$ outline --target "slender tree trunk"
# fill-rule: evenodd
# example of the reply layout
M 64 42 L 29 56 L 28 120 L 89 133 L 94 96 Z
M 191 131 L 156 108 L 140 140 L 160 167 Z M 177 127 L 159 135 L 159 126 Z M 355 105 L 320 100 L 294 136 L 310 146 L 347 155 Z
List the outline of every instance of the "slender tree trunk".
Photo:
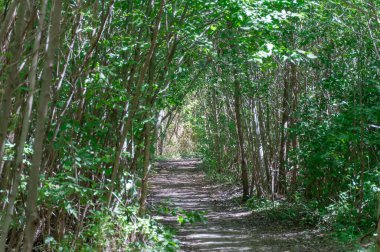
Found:
M 60 32 L 60 26 L 62 6 L 62 0 L 53 0 L 53 8 L 50 19 L 51 19 L 51 24 L 49 29 L 48 42 L 46 57 L 42 78 L 41 88 L 37 112 L 37 117 L 36 132 L 33 146 L 34 154 L 33 152 L 32 162 L 29 179 L 28 180 L 28 190 L 26 206 L 26 226 L 24 234 L 24 251 L 28 252 L 32 251 L 34 239 L 35 229 L 38 223 L 37 200 L 39 182 L 40 168 L 42 159 L 44 136 L 45 138 L 45 124 L 48 107 L 48 103 L 50 99 L 50 89 L 53 82 L 52 77 L 54 64 L 55 52 L 59 44 Z
M 379 252 L 380 252 L 380 193 L 378 193 L 378 201 L 377 218 L 377 224 L 376 228 L 377 233 L 376 242 L 376 251 Z
M 162 148 L 162 124 L 165 117 L 165 115 L 164 117 L 165 112 L 164 110 L 160 110 L 159 114 L 158 112 L 156 127 L 155 127 L 156 145 L 156 153 L 159 153 L 160 155 Z
M 0 167 L 0 177 L 1 177 L 3 165 L 3 159 L 5 148 L 5 141 L 7 136 L 7 132 L 8 126 L 10 120 L 12 104 L 12 95 L 14 91 L 18 85 L 20 81 L 18 70 L 19 62 L 21 58 L 23 45 L 23 34 L 26 22 L 26 18 L 27 4 L 21 4 L 17 11 L 18 18 L 15 25 L 14 33 L 10 47 L 9 65 L 5 66 L 8 68 L 6 72 L 7 78 L 5 84 L 5 91 L 3 96 L 2 94 L 2 99 L 0 107 Z
M 279 179 L 278 177 L 279 183 L 279 193 L 284 194 L 286 193 L 286 174 L 285 163 L 287 159 L 287 148 L 286 150 L 287 142 L 287 131 L 289 115 L 289 82 L 287 74 L 284 78 L 283 98 L 282 105 L 282 111 L 283 109 L 280 130 L 280 140 L 279 163 Z
M 240 83 L 238 79 L 237 78 L 237 74 L 235 69 L 234 78 L 234 99 L 235 111 L 236 125 L 236 129 L 238 137 L 238 148 L 240 154 L 241 170 L 241 175 L 242 187 L 243 191 L 242 200 L 245 201 L 248 199 L 249 195 L 249 188 L 248 171 L 247 164 L 246 155 L 244 147 L 244 138 L 242 122 L 241 117 L 241 100 Z
M 359 212 L 358 217 L 358 223 L 362 222 L 361 221 L 363 209 L 364 193 L 364 189 L 365 177 L 364 179 L 366 169 L 365 152 L 365 144 L 364 140 L 365 136 L 365 128 L 364 130 L 365 121 L 363 113 L 365 112 L 363 110 L 364 106 L 364 102 L 363 100 L 365 96 L 364 83 L 364 77 L 361 73 L 358 81 L 359 99 L 359 125 L 360 129 L 359 138 L 359 146 L 358 151 L 359 155 L 360 169 L 359 178 L 360 176 L 359 189 L 358 204 L 357 204 Z M 363 68 L 365 64 L 364 64 L 363 60 L 361 60 L 359 66 Z M 362 73 L 362 70 L 357 72 Z
M 119 172 L 122 151 L 125 144 L 126 138 L 132 124 L 132 120 L 138 109 L 140 96 L 142 91 L 141 89 L 148 71 L 151 60 L 155 51 L 156 44 L 159 30 L 160 30 L 160 24 L 164 6 L 165 0 L 161 0 L 160 7 L 159 11 L 156 17 L 155 22 L 152 33 L 152 37 L 149 50 L 144 63 L 141 70 L 139 74 L 139 78 L 136 85 L 136 91 L 132 98 L 130 107 L 128 117 L 125 123 L 116 152 L 112 173 L 111 178 L 111 183 L 108 195 L 108 205 L 110 205 L 112 197 L 112 194 L 114 187 L 115 180 Z
M 16 9 L 20 1 L 21 0 L 13 0 L 10 5 L 7 11 L 5 18 L 2 22 L 2 24 L 0 28 L 0 49 L 3 47 L 4 41 L 11 25 L 13 20 L 16 13 Z
M 246 118 L 245 122 L 247 130 L 248 146 L 248 150 L 251 150 L 250 156 L 249 151 L 247 151 L 250 158 L 251 156 L 252 167 L 251 180 L 250 195 L 253 196 L 253 189 L 256 188 L 257 197 L 261 197 L 262 193 L 262 177 L 260 173 L 260 166 L 257 147 L 257 139 L 254 132 L 256 127 L 254 123 L 254 120 L 252 119 L 253 113 L 250 113 Z M 253 101 L 254 100 L 250 99 L 247 105 L 249 107 L 253 110 Z
M 32 64 L 30 69 L 29 78 L 29 86 L 28 97 L 26 102 L 26 106 L 24 112 L 21 133 L 17 146 L 16 153 L 16 157 L 13 169 L 15 173 L 6 211 L 5 215 L 2 221 L 3 224 L 0 230 L 0 252 L 5 251 L 6 242 L 6 238 L 8 233 L 9 226 L 11 222 L 14 208 L 15 201 L 18 193 L 18 189 L 20 182 L 23 165 L 23 154 L 29 128 L 31 114 L 33 102 L 36 83 L 36 79 L 39 55 L 38 52 L 39 51 L 42 33 L 46 12 L 47 0 L 43 0 L 41 8 L 41 13 L 39 18 L 39 22 L 34 43 L 33 52 Z
M 265 179 L 267 183 L 266 186 L 267 191 L 271 190 L 270 189 L 271 178 L 270 169 L 270 149 L 268 145 L 269 140 L 268 137 L 270 133 L 266 131 L 268 130 L 264 127 L 265 123 L 265 117 L 263 113 L 262 106 L 262 101 L 259 100 L 257 103 L 258 115 L 258 121 L 260 128 L 260 137 L 263 149 L 264 164 L 265 172 Z
M 221 173 L 222 171 L 221 151 L 220 150 L 221 143 L 220 139 L 219 126 L 218 120 L 219 122 L 218 109 L 216 94 L 216 87 L 213 86 L 211 92 L 212 92 L 211 97 L 212 97 L 211 102 L 212 115 L 214 119 L 213 129 L 214 145 L 214 150 L 216 155 L 217 167 L 218 172 Z
M 263 133 L 261 128 L 260 127 L 259 116 L 258 114 L 257 103 L 256 101 L 252 101 L 252 107 L 253 121 L 252 123 L 254 128 L 253 129 L 253 137 L 255 140 L 256 148 L 257 150 L 256 157 L 258 165 L 257 167 L 259 176 L 260 176 L 260 183 L 262 186 L 264 192 L 264 188 L 268 189 L 268 181 L 267 179 L 265 184 L 263 177 L 264 178 L 268 176 L 267 171 L 267 165 L 264 152 L 264 148 L 261 136 L 262 136 Z
M 169 128 L 176 116 L 176 112 L 175 110 L 170 112 L 167 118 L 167 120 L 163 129 L 161 133 L 160 142 L 160 146 L 159 155 L 163 155 L 164 149 L 164 144 L 165 140 L 167 137 L 167 132 Z
M 297 68 L 296 64 L 292 63 L 291 64 L 291 77 L 292 102 L 290 120 L 290 124 L 289 128 L 295 127 L 296 121 L 297 123 L 297 118 L 295 117 L 294 112 L 296 111 L 298 104 L 298 96 L 299 88 L 298 81 Z M 299 167 L 298 162 L 299 157 L 297 155 L 291 174 L 291 187 L 293 192 L 296 189 L 297 179 Z M 295 135 L 293 135 L 291 141 L 292 139 L 291 145 L 293 150 L 297 149 L 298 145 L 298 137 Z
M 151 126 L 149 121 L 145 126 L 144 131 L 144 139 L 145 137 L 144 144 L 144 153 L 143 170 L 142 185 L 141 189 L 140 202 L 139 214 L 140 216 L 144 215 L 144 214 L 146 210 L 148 187 L 148 179 L 150 164 L 150 155 L 151 139 L 150 130 Z

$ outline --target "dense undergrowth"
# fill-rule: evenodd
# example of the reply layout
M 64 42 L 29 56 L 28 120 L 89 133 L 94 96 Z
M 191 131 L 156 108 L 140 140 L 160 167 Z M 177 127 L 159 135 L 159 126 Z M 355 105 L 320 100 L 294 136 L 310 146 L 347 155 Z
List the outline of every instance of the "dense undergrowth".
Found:
M 337 201 L 328 203 L 309 200 L 306 199 L 299 194 L 280 198 L 272 200 L 270 196 L 258 198 L 256 195 L 252 195 L 244 204 L 255 213 L 263 217 L 273 221 L 273 224 L 277 222 L 284 226 L 287 226 L 316 229 L 324 235 L 344 244 L 356 251 L 374 251 L 373 238 L 376 228 L 376 215 L 375 211 L 376 207 L 376 191 L 373 191 L 373 200 L 368 200 L 361 212 L 353 205 L 347 194 L 343 193 Z M 235 187 L 240 184 L 240 178 L 232 171 L 223 174 L 219 173 L 208 163 L 206 158 L 200 169 L 206 172 L 206 177 L 210 182 L 224 184 Z M 241 197 L 236 198 L 236 204 L 241 204 Z
M 359 242 L 363 237 L 373 233 L 375 229 L 374 222 L 364 222 L 359 223 L 351 220 L 357 220 L 357 214 L 355 210 L 341 203 L 339 204 L 332 204 L 328 206 L 320 206 L 317 202 L 293 201 L 273 201 L 266 199 L 260 199 L 252 198 L 247 202 L 247 206 L 255 212 L 262 214 L 272 220 L 278 220 L 292 225 L 316 228 L 324 232 L 328 235 L 338 238 L 341 242 L 346 243 L 348 242 L 359 246 Z
M 88 221 L 85 225 L 85 231 L 74 237 L 74 234 L 67 234 L 58 242 L 52 237 L 47 237 L 44 242 L 46 251 L 147 251 L 176 251 L 179 246 L 178 242 L 174 237 L 174 233 L 157 222 L 148 216 L 144 217 L 138 217 L 137 211 L 139 206 L 133 207 L 119 208 L 112 211 L 104 210 L 91 211 L 88 217 Z
M 46 217 L 46 223 L 55 223 L 44 230 L 41 226 L 37 232 L 36 251 L 150 251 L 176 251 L 179 245 L 174 235 L 174 231 L 164 226 L 150 217 L 151 211 L 143 215 L 139 214 L 138 193 L 138 186 L 141 181 L 131 175 L 127 176 L 129 180 L 123 182 L 124 189 L 114 193 L 117 203 L 111 207 L 104 207 L 107 188 L 97 181 L 88 179 L 82 176 L 74 177 L 67 173 L 63 172 L 51 178 L 41 178 L 42 187 L 39 193 L 39 202 L 41 215 Z M 20 213 L 26 210 L 20 207 L 16 209 L 17 215 L 11 228 L 14 232 L 20 229 L 25 215 Z M 24 195 L 26 187 L 24 180 L 22 180 L 20 193 Z M 17 240 L 10 239 L 9 246 L 18 247 Z M 128 201 L 124 201 L 125 195 L 129 195 Z M 16 237 L 15 233 L 12 237 Z

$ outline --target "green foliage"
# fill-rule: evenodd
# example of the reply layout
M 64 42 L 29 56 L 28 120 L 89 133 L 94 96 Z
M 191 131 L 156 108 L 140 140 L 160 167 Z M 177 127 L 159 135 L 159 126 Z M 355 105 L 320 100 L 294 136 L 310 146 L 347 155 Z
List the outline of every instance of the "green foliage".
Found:
M 341 242 L 349 242 L 351 243 L 357 239 L 369 234 L 370 238 L 375 231 L 375 226 L 374 209 L 376 209 L 375 203 L 375 199 L 367 199 L 369 205 L 364 207 L 363 212 L 360 212 L 358 208 L 353 205 L 350 198 L 347 193 L 342 193 L 337 201 L 328 205 L 322 204 L 318 201 L 305 201 L 300 198 L 293 201 L 274 201 L 264 198 L 252 198 L 247 201 L 246 205 L 256 213 L 261 214 L 273 221 L 279 221 L 287 223 L 290 225 L 311 227 L 318 228 L 327 233 L 338 238 Z
M 182 209 L 181 209 L 177 212 L 181 215 L 178 215 L 177 220 L 179 224 L 184 225 L 187 223 L 192 224 L 200 222 L 204 224 L 207 223 L 207 218 L 203 216 L 206 214 L 204 211 L 198 211 L 192 210 L 186 211 Z
M 55 241 L 53 237 L 49 237 L 45 239 L 45 244 L 50 247 L 53 251 L 83 251 L 106 250 L 117 251 L 121 250 L 126 251 L 176 251 L 178 248 L 178 241 L 173 238 L 173 233 L 166 229 L 160 224 L 148 217 L 144 218 L 137 217 L 138 206 L 133 207 L 120 207 L 112 211 L 105 209 L 91 211 L 89 215 L 85 230 L 78 235 L 75 239 L 72 234 L 67 234 L 59 243 Z M 77 240 L 73 249 L 73 240 Z
M 210 83 L 197 93 L 193 116 L 190 120 L 197 138 L 198 150 L 204 161 L 204 170 L 213 181 L 228 181 L 236 183 L 240 180 L 240 160 L 237 139 L 232 85 L 236 79 L 240 82 L 242 101 L 241 112 L 244 116 L 244 143 L 250 175 L 252 192 L 267 196 L 271 195 L 272 170 L 278 169 L 281 163 L 284 168 L 283 178 L 286 189 L 281 193 L 289 202 L 273 206 L 271 202 L 266 200 L 256 202 L 253 198 L 249 204 L 272 211 L 282 218 L 309 225 L 321 225 L 335 232 L 344 239 L 351 239 L 374 230 L 379 190 L 380 119 L 379 58 L 378 42 L 379 38 L 378 27 L 372 14 L 379 4 L 368 5 L 364 0 L 353 3 L 334 1 L 223 1 L 225 19 L 213 24 L 208 35 L 213 42 L 215 52 L 210 54 L 210 64 L 204 82 Z M 280 149 L 285 150 L 280 158 Z
M 173 216 L 177 216 L 177 220 L 180 225 L 191 224 L 199 223 L 199 222 L 204 224 L 207 223 L 207 218 L 205 217 L 206 213 L 205 211 L 185 210 L 181 208 L 177 207 L 174 206 L 170 199 L 168 200 L 164 200 L 155 205 L 153 210 L 158 214 L 161 215 L 165 216 L 169 215 Z
M 42 218 L 36 244 L 40 250 L 70 250 L 73 246 L 80 251 L 108 250 L 165 251 L 175 250 L 177 246 L 170 233 L 148 217 L 137 217 L 138 201 L 145 202 L 144 195 L 139 195 L 149 171 L 150 154 L 155 154 L 160 139 L 168 149 L 165 157 L 202 156 L 204 169 L 211 180 L 236 184 L 242 177 L 240 165 L 247 163 L 246 181 L 250 181 L 251 196 L 266 197 L 276 194 L 288 199 L 288 203 L 274 204 L 266 200 L 249 200 L 249 206 L 271 212 L 278 217 L 310 225 L 320 224 L 333 229 L 347 239 L 374 229 L 379 190 L 380 122 L 380 70 L 378 1 L 230 0 L 154 1 L 63 1 L 62 26 L 55 54 L 48 69 L 42 69 L 47 58 L 43 48 L 53 40 L 45 34 L 55 29 L 52 25 L 53 2 L 48 1 L 46 16 L 38 27 L 44 1 L 35 1 L 24 14 L 21 3 L 10 13 L 11 4 L 21 2 L 0 0 L 1 24 L 0 95 L 1 126 L 0 139 L 5 152 L 0 154 L 0 184 L 1 210 L 16 208 L 15 214 L 0 214 L 13 220 L 1 247 L 11 240 L 14 246 L 23 242 L 17 236 L 24 232 L 31 215 L 25 218 L 25 203 L 29 197 L 37 209 L 26 208 Z M 161 211 L 176 215 L 180 224 L 205 221 L 204 213 L 163 207 Z M 23 147 L 22 167 L 15 167 L 17 147 Z M 236 111 L 242 118 L 242 139 L 238 142 Z M 26 188 L 27 181 L 35 188 L 40 186 L 37 200 Z M 41 94 L 41 82 L 46 82 L 51 90 L 49 95 Z M 45 130 L 35 131 L 39 121 L 46 122 Z M 35 142 L 44 142 L 43 149 L 33 150 Z M 42 114 L 38 106 L 51 97 Z M 30 113 L 27 108 L 33 93 L 34 98 Z M 37 85 L 33 91 L 30 83 L 35 76 Z M 158 119 L 162 111 L 167 117 L 163 122 Z M 20 190 L 11 188 L 21 179 Z M 24 132 L 26 144 L 18 145 Z M 32 48 L 33 41 L 39 42 L 40 48 Z M 35 39 L 42 28 L 42 40 Z M 19 62 L 11 62 L 18 52 Z M 13 194 L 15 206 L 8 204 Z M 46 71 L 51 80 L 43 80 Z M 25 118 L 30 122 L 27 126 L 21 121 Z M 40 175 L 33 182 L 30 175 Z M 41 153 L 40 157 L 32 158 L 35 153 Z M 278 179 L 273 175 L 279 170 Z
M 226 184 L 235 185 L 240 182 L 240 178 L 238 173 L 237 172 L 238 168 L 237 164 L 233 164 L 235 165 L 229 169 L 225 169 L 223 163 L 221 167 L 215 159 L 211 158 L 212 153 L 208 154 L 206 148 L 202 153 L 203 158 L 202 159 L 202 163 L 201 168 L 205 171 L 207 179 L 213 182 L 218 183 Z M 222 171 L 221 173 L 221 169 L 223 169 Z
M 247 206 L 255 212 L 263 215 L 273 221 L 281 221 L 289 223 L 289 225 L 296 225 L 317 227 L 322 227 L 326 228 L 326 226 L 322 226 L 322 215 L 319 209 L 315 206 L 315 202 L 306 204 L 301 202 L 281 202 L 277 201 L 273 202 L 267 199 L 260 199 L 252 198 L 247 201 Z

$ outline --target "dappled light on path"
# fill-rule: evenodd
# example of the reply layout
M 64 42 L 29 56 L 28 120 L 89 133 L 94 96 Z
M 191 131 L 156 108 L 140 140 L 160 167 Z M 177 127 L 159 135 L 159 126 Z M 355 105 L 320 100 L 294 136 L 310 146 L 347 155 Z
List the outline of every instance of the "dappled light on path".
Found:
M 206 181 L 203 172 L 195 167 L 199 164 L 199 160 L 184 160 L 180 161 L 170 161 L 160 162 L 157 169 L 157 173 L 152 176 L 150 187 L 150 205 L 154 206 L 164 201 L 170 200 L 174 206 L 187 210 L 206 211 L 207 223 L 198 223 L 191 225 L 179 226 L 176 222 L 176 218 L 169 216 L 155 216 L 164 223 L 178 229 L 177 237 L 181 243 L 181 251 L 327 251 L 344 251 L 332 247 L 326 243 L 320 246 L 321 241 L 315 242 L 317 234 L 312 231 L 298 230 L 290 227 L 285 229 L 278 227 L 276 223 L 270 223 L 270 221 L 254 215 L 247 209 L 236 205 L 236 201 L 231 200 L 227 195 L 229 195 L 228 188 L 218 185 L 211 184 Z

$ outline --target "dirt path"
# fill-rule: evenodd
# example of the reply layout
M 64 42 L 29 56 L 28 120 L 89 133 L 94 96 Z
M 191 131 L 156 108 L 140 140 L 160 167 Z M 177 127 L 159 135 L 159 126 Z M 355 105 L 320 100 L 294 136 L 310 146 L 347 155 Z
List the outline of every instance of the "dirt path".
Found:
M 305 230 L 276 224 L 256 215 L 232 202 L 227 196 L 232 193 L 222 186 L 207 184 L 203 173 L 195 166 L 200 162 L 196 160 L 181 160 L 161 162 L 158 169 L 157 174 L 153 175 L 150 185 L 150 204 L 156 204 L 161 201 L 170 199 L 175 205 L 187 210 L 200 210 L 207 211 L 208 224 L 187 225 L 183 227 L 178 227 L 174 218 L 166 217 L 162 220 L 172 226 L 179 228 L 177 236 L 181 243 L 181 251 L 303 251 L 307 252 L 316 251 L 347 251 L 336 247 L 333 243 L 321 236 L 318 232 L 311 230 Z

